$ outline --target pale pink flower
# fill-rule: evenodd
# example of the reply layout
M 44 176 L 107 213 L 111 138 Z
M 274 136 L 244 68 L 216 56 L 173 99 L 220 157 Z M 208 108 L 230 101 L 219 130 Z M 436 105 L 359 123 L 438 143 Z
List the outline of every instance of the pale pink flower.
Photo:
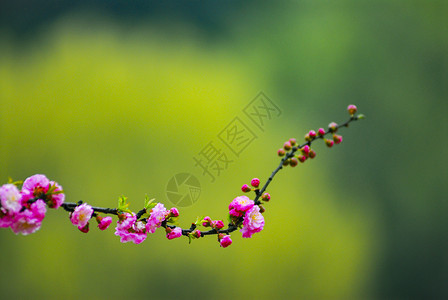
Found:
M 260 210 L 259 206 L 255 205 L 251 209 L 247 211 L 244 217 L 243 226 L 244 227 L 240 230 L 242 233 L 242 237 L 245 238 L 250 238 L 254 233 L 259 232 L 263 229 L 265 223 L 263 215 L 260 212 Z
M 35 232 L 40 229 L 41 225 L 41 219 L 37 218 L 33 211 L 29 210 L 26 209 L 25 211 L 18 213 L 15 217 L 11 226 L 11 228 L 15 234 L 21 233 L 23 235 L 27 235 Z
M 125 219 L 117 221 L 117 228 L 121 230 L 126 230 L 132 228 L 132 227 L 136 221 L 136 215 L 128 213 L 125 213 L 124 215 Z
M 99 224 L 98 223 L 98 228 L 101 230 L 105 230 L 109 227 L 112 222 L 112 218 L 110 216 L 102 218 Z
M 220 241 L 220 246 L 224 248 L 225 248 L 232 244 L 232 239 L 231 241 L 230 235 L 225 235 Z
M 170 229 L 172 230 L 166 235 L 168 239 L 172 239 L 177 238 L 182 236 L 182 229 L 179 227 L 175 227 L 174 229 Z
M 44 175 L 40 174 L 37 174 L 27 178 L 24 182 L 22 188 L 22 203 L 24 204 L 29 200 L 36 197 L 40 197 L 44 195 L 48 190 L 50 182 L 48 178 Z
M 247 196 L 239 196 L 232 201 L 235 210 L 239 212 L 245 212 L 252 208 L 254 205 L 254 201 L 249 199 Z
M 14 184 L 5 184 L 0 187 L 0 192 L 1 206 L 6 210 L 11 213 L 16 213 L 20 211 L 22 207 L 21 201 L 22 197 L 22 195 Z
M 162 203 L 158 203 L 151 211 L 150 217 L 147 220 L 146 228 L 148 232 L 153 233 L 154 233 L 156 229 L 160 227 L 162 222 L 164 221 L 168 213 L 166 209 Z
M 84 228 L 90 219 L 94 211 L 93 210 L 91 206 L 86 203 L 85 203 L 76 207 L 70 218 L 73 225 L 78 226 L 78 228 Z
M 128 242 L 132 242 L 136 244 L 139 244 L 145 240 L 147 236 L 146 225 L 141 221 L 136 221 L 136 216 L 126 213 L 126 220 L 118 220 L 115 235 L 120 237 L 120 242 L 124 243 Z

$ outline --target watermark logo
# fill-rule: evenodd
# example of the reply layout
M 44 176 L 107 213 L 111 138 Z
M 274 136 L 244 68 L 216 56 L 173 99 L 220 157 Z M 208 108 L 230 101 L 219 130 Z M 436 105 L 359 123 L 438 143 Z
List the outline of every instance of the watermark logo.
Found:
M 166 195 L 170 202 L 179 207 L 186 207 L 190 206 L 196 202 L 199 198 L 201 191 L 201 186 L 199 181 L 194 175 L 187 173 L 178 173 L 169 180 L 166 187 Z

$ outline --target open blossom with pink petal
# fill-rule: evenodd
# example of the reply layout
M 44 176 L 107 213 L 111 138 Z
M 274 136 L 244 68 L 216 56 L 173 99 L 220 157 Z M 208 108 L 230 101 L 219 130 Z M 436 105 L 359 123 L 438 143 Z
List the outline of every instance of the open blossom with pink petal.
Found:
M 0 187 L 0 191 L 1 207 L 11 213 L 17 213 L 21 210 L 22 206 L 22 201 L 21 203 L 22 196 L 20 192 L 17 187 L 13 184 L 5 184 Z
M 247 211 L 244 217 L 243 226 L 244 227 L 240 230 L 242 233 L 242 237 L 244 238 L 248 238 L 252 237 L 253 234 L 259 232 L 263 229 L 265 223 L 263 215 L 260 212 L 260 208 L 256 205 L 251 208 L 251 209 Z
M 165 219 L 168 213 L 168 212 L 162 203 L 158 203 L 151 211 L 150 216 L 147 220 L 146 228 L 148 232 L 153 233 L 154 233 L 156 229 L 160 227 L 162 223 Z
M 92 216 L 93 212 L 94 212 L 92 207 L 86 203 L 85 203 L 76 207 L 74 211 L 71 215 L 70 219 L 73 225 L 78 226 L 78 228 L 84 228 Z
M 136 216 L 132 214 L 132 215 L 128 213 L 124 214 L 125 219 L 118 220 L 115 235 L 120 237 L 120 242 L 124 243 L 128 242 L 132 242 L 136 244 L 142 243 L 147 237 L 147 233 L 145 224 L 141 221 L 136 221 Z
M 170 229 L 170 232 L 166 235 L 168 239 L 172 239 L 177 238 L 182 236 L 182 229 L 179 227 L 175 227 L 174 229 Z
M 109 227 L 112 222 L 112 218 L 109 216 L 107 217 L 101 218 L 100 223 L 99 221 L 98 228 L 101 230 L 105 230 Z
M 22 203 L 24 204 L 29 200 L 36 197 L 40 197 L 46 193 L 47 193 L 50 183 L 49 179 L 44 175 L 40 174 L 37 174 L 27 178 L 24 182 L 22 188 Z
M 40 229 L 41 225 L 41 221 L 42 221 L 40 217 L 35 215 L 36 214 L 32 211 L 27 209 L 15 215 L 11 228 L 15 234 L 19 234 L 20 233 L 23 235 L 27 235 L 35 232 Z
M 245 212 L 252 208 L 254 205 L 254 201 L 250 199 L 246 196 L 239 196 L 234 199 L 229 205 L 229 210 L 231 215 L 236 216 L 240 216 Z

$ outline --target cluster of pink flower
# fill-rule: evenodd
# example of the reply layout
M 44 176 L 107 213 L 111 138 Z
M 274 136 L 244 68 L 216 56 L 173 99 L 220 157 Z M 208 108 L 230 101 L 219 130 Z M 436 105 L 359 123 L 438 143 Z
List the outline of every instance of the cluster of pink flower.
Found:
M 251 238 L 253 234 L 259 232 L 263 229 L 265 222 L 262 213 L 264 209 L 261 210 L 259 205 L 255 205 L 255 202 L 246 196 L 239 196 L 234 199 L 229 205 L 229 213 L 234 223 L 238 224 L 239 218 L 243 217 L 243 226 L 241 230 L 243 238 Z
M 17 234 L 19 233 L 26 235 L 33 233 L 40 229 L 41 225 L 46 213 L 46 206 L 56 209 L 60 207 L 64 202 L 65 196 L 60 185 L 53 181 L 51 181 L 44 175 L 37 174 L 30 177 L 25 180 L 20 191 L 14 183 L 5 184 L 0 187 L 1 208 L 0 209 L 0 227 L 11 227 L 12 231 Z
M 79 230 L 85 233 L 89 232 L 89 221 L 92 217 L 94 215 L 94 211 L 92 207 L 86 203 L 77 206 L 74 210 L 70 215 L 70 219 L 73 225 L 77 226 Z M 96 219 L 98 223 L 98 228 L 101 230 L 106 230 L 112 222 L 112 217 L 102 217 L 98 214 L 96 214 Z
M 128 213 L 118 215 L 119 219 L 116 228 L 115 235 L 119 236 L 122 243 L 129 242 L 131 241 L 136 244 L 139 244 L 145 240 L 148 233 L 153 233 L 161 226 L 163 222 L 171 218 L 175 218 L 179 216 L 179 212 L 177 208 L 166 209 L 162 203 L 158 203 L 151 209 L 149 217 L 145 220 L 139 220 L 138 222 L 136 215 Z M 167 239 L 173 239 L 182 236 L 182 229 L 178 227 L 173 228 L 166 226 Z
M 119 237 L 122 243 L 131 242 L 138 244 L 142 243 L 147 237 L 149 233 L 154 233 L 159 227 L 164 227 L 168 239 L 174 239 L 185 235 L 190 239 L 197 239 L 206 235 L 217 234 L 220 246 L 225 248 L 232 244 L 230 233 L 240 228 L 243 238 L 251 238 L 253 234 L 263 230 L 265 223 L 263 215 L 265 208 L 261 205 L 270 201 L 270 194 L 264 192 L 275 174 L 284 166 L 289 165 L 293 167 L 315 157 L 317 153 L 309 147 L 315 139 L 322 139 L 329 148 L 342 142 L 342 136 L 336 134 L 339 127 L 347 126 L 352 121 L 365 118 L 362 114 L 354 116 L 357 111 L 356 105 L 349 105 L 347 109 L 351 117 L 349 121 L 340 125 L 333 122 L 329 124 L 327 131 L 321 127 L 317 131 L 311 130 L 305 135 L 305 143 L 300 146 L 294 138 L 289 139 L 277 153 L 280 157 L 284 157 L 279 165 L 264 187 L 260 189 L 260 182 L 259 178 L 253 178 L 249 184 L 244 184 L 241 188 L 242 192 L 247 193 L 253 191 L 257 197 L 253 200 L 246 196 L 236 197 L 229 205 L 229 228 L 224 230 L 224 222 L 220 220 L 213 220 L 208 216 L 193 223 L 190 229 L 185 229 L 172 225 L 177 219 L 179 212 L 177 208 L 166 209 L 162 203 L 153 203 L 152 200 L 146 199 L 144 208 L 136 214 L 128 208 L 129 204 L 126 197 L 120 197 L 117 209 L 93 207 L 86 203 L 64 203 L 65 197 L 61 186 L 41 174 L 33 175 L 25 180 L 20 191 L 17 183 L 9 183 L 0 187 L 0 227 L 10 227 L 16 234 L 20 233 L 26 235 L 37 231 L 40 227 L 46 213 L 46 207 L 57 209 L 62 206 L 66 210 L 70 212 L 70 220 L 79 230 L 85 233 L 89 232 L 89 221 L 95 216 L 99 230 L 105 230 L 112 224 L 112 218 L 99 216 L 99 212 L 119 215 L 114 234 Z M 210 231 L 202 232 L 196 226 L 211 227 Z M 326 139 L 325 135 L 332 133 L 332 139 Z

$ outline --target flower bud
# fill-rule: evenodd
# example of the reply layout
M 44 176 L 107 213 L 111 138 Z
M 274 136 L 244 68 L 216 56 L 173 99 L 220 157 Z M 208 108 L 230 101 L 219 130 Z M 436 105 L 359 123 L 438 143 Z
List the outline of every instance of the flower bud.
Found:
M 251 181 L 251 185 L 256 188 L 259 187 L 260 181 L 258 178 L 253 178 Z
M 84 233 L 88 233 L 89 231 L 89 223 L 87 223 L 84 227 L 80 228 L 79 226 L 78 228 L 79 230 Z
M 312 140 L 313 139 L 316 137 L 316 132 L 314 130 L 310 130 L 308 134 Z
M 314 150 L 310 150 L 308 157 L 312 159 L 316 156 L 316 152 Z
M 290 163 L 290 159 L 287 159 L 283 161 L 283 166 L 288 166 Z
M 179 216 L 179 212 L 177 208 L 174 207 L 170 209 L 168 217 L 177 217 Z
M 197 229 L 196 229 L 191 233 L 190 233 L 192 237 L 196 238 L 200 238 L 202 235 L 201 236 L 201 231 Z
M 217 221 L 213 221 L 212 224 L 213 226 L 212 227 L 218 230 L 223 228 L 224 226 L 224 224 L 222 220 L 215 220 Z
M 264 193 L 261 198 L 262 198 L 263 201 L 268 202 L 270 199 L 271 198 L 269 193 Z
M 291 145 L 291 146 L 295 146 L 296 144 L 297 143 L 295 138 L 291 138 L 290 137 L 289 142 Z
M 226 235 L 224 236 L 219 238 L 220 244 L 221 247 L 225 248 L 232 244 L 232 239 L 231 241 L 230 235 Z
M 306 160 L 306 156 L 302 155 L 300 156 L 298 156 L 299 161 L 302 163 L 304 163 Z
M 357 107 L 354 105 L 348 105 L 347 109 L 350 115 L 353 116 L 357 111 Z
M 338 126 L 337 123 L 333 122 L 331 122 L 328 126 L 330 130 L 330 132 L 334 133 L 337 132 L 338 127 L 336 126 Z
M 279 149 L 277 153 L 279 155 L 277 156 L 283 157 L 286 153 L 284 149 Z
M 297 166 L 298 165 L 298 161 L 297 158 L 294 157 L 290 159 L 290 166 L 293 167 Z
M 211 218 L 208 216 L 207 216 L 203 219 L 204 223 L 203 221 L 202 226 L 206 227 L 210 227 L 212 222 Z
M 266 211 L 264 207 L 261 205 L 259 205 L 260 213 L 264 213 Z
M 325 139 L 325 144 L 326 142 L 327 147 L 331 148 L 333 146 L 334 142 L 334 141 L 329 139 Z
M 244 184 L 241 188 L 242 191 L 246 193 L 251 191 L 251 188 L 246 184 Z
M 310 138 L 309 133 L 305 134 L 305 138 L 304 136 L 305 141 L 311 141 L 311 136 Z
M 333 136 L 333 140 L 336 144 L 340 144 L 341 143 L 343 138 L 342 137 L 342 136 L 334 134 Z
M 283 148 L 287 151 L 291 150 L 292 147 L 290 142 L 288 140 L 286 143 L 285 141 Z
M 305 146 L 301 148 L 301 152 L 306 156 L 308 156 L 309 152 L 310 152 L 310 148 L 309 145 L 305 145 Z
M 325 134 L 325 130 L 323 128 L 319 128 L 318 132 L 319 136 L 324 136 Z

